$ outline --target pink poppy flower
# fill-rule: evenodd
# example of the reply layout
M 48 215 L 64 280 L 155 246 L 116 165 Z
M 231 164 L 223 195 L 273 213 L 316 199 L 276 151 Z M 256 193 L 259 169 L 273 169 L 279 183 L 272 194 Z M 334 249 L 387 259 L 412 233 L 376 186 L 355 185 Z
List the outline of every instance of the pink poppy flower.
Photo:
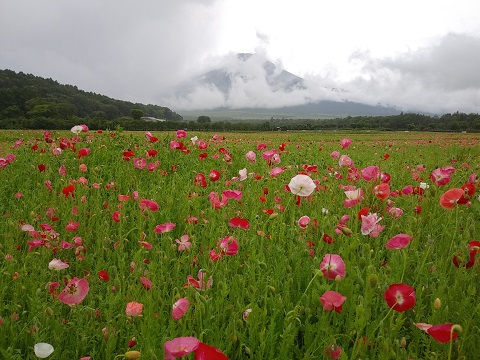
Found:
M 279 175 L 284 172 L 284 169 L 283 169 L 279 167 L 274 167 L 274 168 L 270 170 L 270 176 L 275 177 Z
M 240 181 L 245 181 L 243 180 L 247 179 L 247 169 L 245 168 L 240 170 L 239 171 Z
M 252 313 L 253 310 L 250 308 L 247 309 L 243 312 L 242 317 L 244 321 L 248 321 L 247 320 L 249 316 L 251 312 Z
M 369 166 L 361 170 L 361 175 L 363 179 L 367 181 L 371 181 L 379 178 L 380 175 L 378 166 Z
M 333 310 L 339 313 L 341 312 L 343 303 L 347 298 L 339 293 L 335 291 L 331 291 L 329 290 L 324 293 L 320 298 L 320 300 L 323 306 L 323 309 L 328 311 Z
M 229 198 L 226 196 L 225 195 L 225 191 L 222 195 L 222 199 L 221 202 L 218 193 L 214 192 L 211 192 L 208 196 L 208 198 L 212 207 L 217 210 L 223 208 L 227 203 Z
M 397 219 L 403 214 L 403 210 L 399 208 L 395 207 L 392 207 L 388 209 L 388 211 L 392 218 Z
M 299 219 L 297 223 L 300 228 L 302 229 L 306 229 L 308 226 L 310 222 L 310 218 L 308 216 L 304 215 Z
M 232 256 L 238 253 L 239 248 L 238 244 L 237 239 L 231 236 L 227 235 L 224 239 L 220 239 L 219 245 L 221 249 L 221 254 L 225 254 L 229 256 Z
M 54 258 L 49 263 L 48 267 L 52 270 L 60 270 L 65 269 L 69 267 L 69 264 L 66 263 L 58 259 Z
M 135 158 L 134 157 L 133 162 L 134 167 L 140 170 L 144 169 L 146 167 L 147 163 L 145 158 Z
M 181 130 L 177 130 L 176 134 L 176 138 L 178 139 L 185 138 L 187 136 L 187 132 L 185 130 L 179 129 Z
M 443 194 L 441 195 L 440 200 L 440 205 L 445 209 L 453 209 L 458 202 L 464 195 L 464 190 L 460 188 L 453 188 L 448 190 Z
M 251 151 L 250 151 L 248 152 L 247 152 L 245 156 L 248 161 L 254 163 L 256 162 L 256 156 L 255 152 Z
M 203 140 L 199 140 L 197 143 L 197 145 L 200 150 L 204 150 L 208 148 L 208 144 L 204 141 Z
M 174 339 L 173 339 L 164 343 L 165 360 L 173 360 L 178 357 L 182 357 L 187 355 L 196 350 L 201 342 L 197 338 L 193 337 L 179 337 Z
M 175 302 L 172 308 L 172 317 L 175 321 L 176 320 L 180 319 L 186 312 L 189 308 L 189 304 L 188 299 L 184 298 L 181 298 Z
M 175 228 L 176 224 L 169 222 L 166 223 L 157 225 L 154 230 L 155 233 L 164 233 L 172 231 Z
M 199 290 L 204 291 L 208 289 L 213 285 L 213 280 L 211 275 L 208 279 L 207 282 L 204 282 L 203 279 L 206 273 L 201 270 L 199 270 L 198 275 L 198 281 L 196 280 L 190 275 L 187 276 L 187 284 L 183 285 L 186 286 L 190 285 Z
M 336 151 L 333 151 L 330 155 L 330 156 L 332 159 L 336 159 L 340 157 L 340 152 Z
M 334 280 L 338 275 L 342 280 L 345 276 L 345 264 L 343 260 L 339 255 L 335 254 L 326 254 L 323 259 L 320 265 L 320 269 L 324 276 L 330 280 Z
M 363 235 L 369 235 L 369 234 L 375 237 L 374 235 L 378 232 L 379 233 L 382 229 L 383 231 L 383 227 L 379 228 L 380 225 L 377 224 L 383 219 L 381 217 L 379 218 L 376 213 L 371 214 L 367 215 L 368 216 L 361 215 L 361 220 L 362 222 L 361 227 L 361 231 Z
M 421 330 L 426 332 L 429 328 L 433 326 L 433 325 L 426 323 L 413 323 L 415 326 Z
M 262 153 L 262 158 L 267 161 L 268 164 L 271 164 L 273 161 L 274 163 L 274 156 L 277 155 L 277 150 L 273 149 L 271 150 L 269 150 Z
M 190 248 L 191 246 L 190 237 L 186 234 L 185 234 L 180 237 L 180 241 L 179 239 L 175 239 L 175 242 L 178 244 L 177 249 L 179 251 L 185 251 L 185 250 Z
M 354 206 L 362 201 L 363 197 L 363 193 L 362 189 L 355 189 L 355 186 L 354 189 L 345 191 L 344 192 L 347 198 L 344 202 L 344 206 L 345 208 L 349 208 Z
M 81 157 L 84 157 L 90 154 L 91 150 L 88 148 L 83 148 L 79 150 L 77 156 L 80 160 Z
M 229 222 L 229 226 L 235 227 L 239 227 L 243 229 L 249 229 L 250 227 L 249 221 L 247 219 L 241 218 L 232 218 Z
M 385 245 L 387 249 L 402 249 L 406 247 L 413 238 L 412 236 L 405 234 L 398 234 L 390 239 Z
M 354 163 L 352 159 L 346 155 L 341 155 L 339 161 L 339 166 L 341 166 L 350 167 L 354 165 Z
M 89 285 L 87 279 L 78 279 L 76 277 L 69 281 L 62 292 L 58 295 L 58 299 L 65 304 L 72 306 L 73 305 L 81 303 L 88 293 L 89 291 Z
M 140 277 L 140 282 L 141 282 L 143 287 L 148 291 L 150 290 L 152 286 L 152 281 L 145 277 Z
M 409 310 L 415 305 L 416 301 L 416 294 L 414 288 L 406 284 L 403 283 L 391 284 L 384 294 L 384 298 L 387 303 L 387 305 L 395 311 L 399 312 L 403 312 Z
M 340 145 L 341 145 L 343 149 L 348 148 L 352 142 L 352 140 L 348 138 L 344 138 L 340 141 Z
M 159 207 L 158 203 L 152 200 L 142 199 L 141 201 L 140 199 L 139 205 L 142 210 L 142 212 L 146 210 L 147 209 L 153 212 L 154 212 L 158 211 Z
M 430 180 L 436 184 L 438 186 L 443 186 L 449 183 L 451 179 L 451 178 L 450 174 L 454 172 L 456 170 L 452 167 L 447 167 L 443 168 L 438 168 L 432 171 L 431 175 L 430 176 Z
M 195 351 L 195 360 L 228 360 L 227 356 L 222 353 L 218 348 L 208 345 L 204 343 L 200 342 L 199 345 Z
M 70 231 L 76 232 L 78 228 L 81 225 L 77 222 L 73 221 L 68 221 L 70 222 L 66 225 L 65 230 Z
M 232 190 L 226 189 L 222 194 L 222 199 L 224 195 L 227 199 L 232 199 L 237 201 L 241 201 L 242 199 L 242 191 L 236 190 Z
M 288 186 L 291 192 L 295 195 L 303 197 L 306 197 L 312 194 L 316 187 L 316 185 L 312 179 L 308 176 L 303 174 L 299 174 L 292 178 Z
M 220 172 L 217 170 L 211 170 L 209 174 L 209 177 L 210 181 L 214 182 L 219 180 L 220 178 Z
M 442 343 L 447 343 L 454 340 L 458 337 L 458 333 L 455 331 L 454 326 L 453 324 L 437 324 L 439 325 L 434 325 L 430 327 L 425 331 L 434 338 L 437 342 Z
M 143 308 L 143 304 L 142 303 L 134 302 L 130 302 L 128 303 L 127 303 L 125 312 L 127 316 L 136 317 L 137 317 L 141 316 Z

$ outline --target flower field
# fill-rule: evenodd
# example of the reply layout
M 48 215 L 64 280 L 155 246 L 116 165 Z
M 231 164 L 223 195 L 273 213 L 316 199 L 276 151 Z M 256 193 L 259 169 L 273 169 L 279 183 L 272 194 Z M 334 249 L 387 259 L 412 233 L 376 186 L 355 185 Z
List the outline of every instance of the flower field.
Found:
M 199 359 L 477 359 L 480 330 L 480 147 L 478 135 L 445 133 L 341 133 L 337 132 L 213 133 L 174 132 L 144 133 L 93 131 L 80 125 L 64 132 L 4 131 L 0 134 L 1 219 L 0 224 L 0 359 Z

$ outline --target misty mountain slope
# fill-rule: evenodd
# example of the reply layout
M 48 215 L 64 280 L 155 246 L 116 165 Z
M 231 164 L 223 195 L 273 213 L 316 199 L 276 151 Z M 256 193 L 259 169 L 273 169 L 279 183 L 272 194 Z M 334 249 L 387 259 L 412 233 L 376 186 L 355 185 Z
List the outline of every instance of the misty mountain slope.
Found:
M 281 65 L 273 63 L 261 54 L 241 53 L 227 55 L 221 59 L 208 70 L 179 85 L 175 91 L 174 101 L 168 104 L 189 118 L 207 111 L 215 118 L 262 118 L 274 116 L 283 117 L 315 117 L 369 115 L 386 115 L 399 114 L 399 110 L 388 106 L 361 104 L 348 101 L 349 92 L 343 89 L 335 88 L 330 88 L 319 83 L 306 80 L 283 69 Z

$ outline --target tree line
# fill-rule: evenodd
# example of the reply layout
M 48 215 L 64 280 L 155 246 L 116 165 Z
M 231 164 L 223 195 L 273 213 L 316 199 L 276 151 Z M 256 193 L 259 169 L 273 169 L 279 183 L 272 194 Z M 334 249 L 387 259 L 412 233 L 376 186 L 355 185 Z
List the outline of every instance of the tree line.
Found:
M 480 132 L 480 115 L 475 113 L 468 114 L 459 112 L 445 114 L 441 116 L 412 113 L 402 113 L 398 115 L 372 116 L 352 116 L 329 119 L 298 119 L 272 118 L 268 120 L 239 120 L 211 121 L 210 117 L 202 115 L 195 121 L 184 121 L 182 116 L 166 107 L 134 103 L 112 99 L 105 96 L 80 90 L 76 86 L 60 84 L 56 81 L 9 70 L 0 70 L 0 129 L 36 129 L 55 130 L 68 129 L 78 124 L 86 124 L 92 130 L 119 129 L 135 131 L 155 131 L 176 130 L 180 128 L 203 131 L 278 131 L 301 130 L 345 130 L 364 131 L 368 130 L 391 131 L 457 131 Z

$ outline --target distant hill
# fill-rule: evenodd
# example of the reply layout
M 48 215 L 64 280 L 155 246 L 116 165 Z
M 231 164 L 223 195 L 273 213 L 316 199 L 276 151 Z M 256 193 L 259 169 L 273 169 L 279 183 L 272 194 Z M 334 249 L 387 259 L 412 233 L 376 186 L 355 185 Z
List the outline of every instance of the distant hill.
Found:
M 151 104 L 147 105 L 117 100 L 95 93 L 83 91 L 72 85 L 63 85 L 54 80 L 44 78 L 21 72 L 17 73 L 10 70 L 0 70 L 0 119 L 33 118 L 56 119 L 88 118 L 102 120 L 112 120 L 123 117 L 130 117 L 134 109 L 141 110 L 142 116 L 173 121 L 182 120 L 181 116 L 168 108 Z

